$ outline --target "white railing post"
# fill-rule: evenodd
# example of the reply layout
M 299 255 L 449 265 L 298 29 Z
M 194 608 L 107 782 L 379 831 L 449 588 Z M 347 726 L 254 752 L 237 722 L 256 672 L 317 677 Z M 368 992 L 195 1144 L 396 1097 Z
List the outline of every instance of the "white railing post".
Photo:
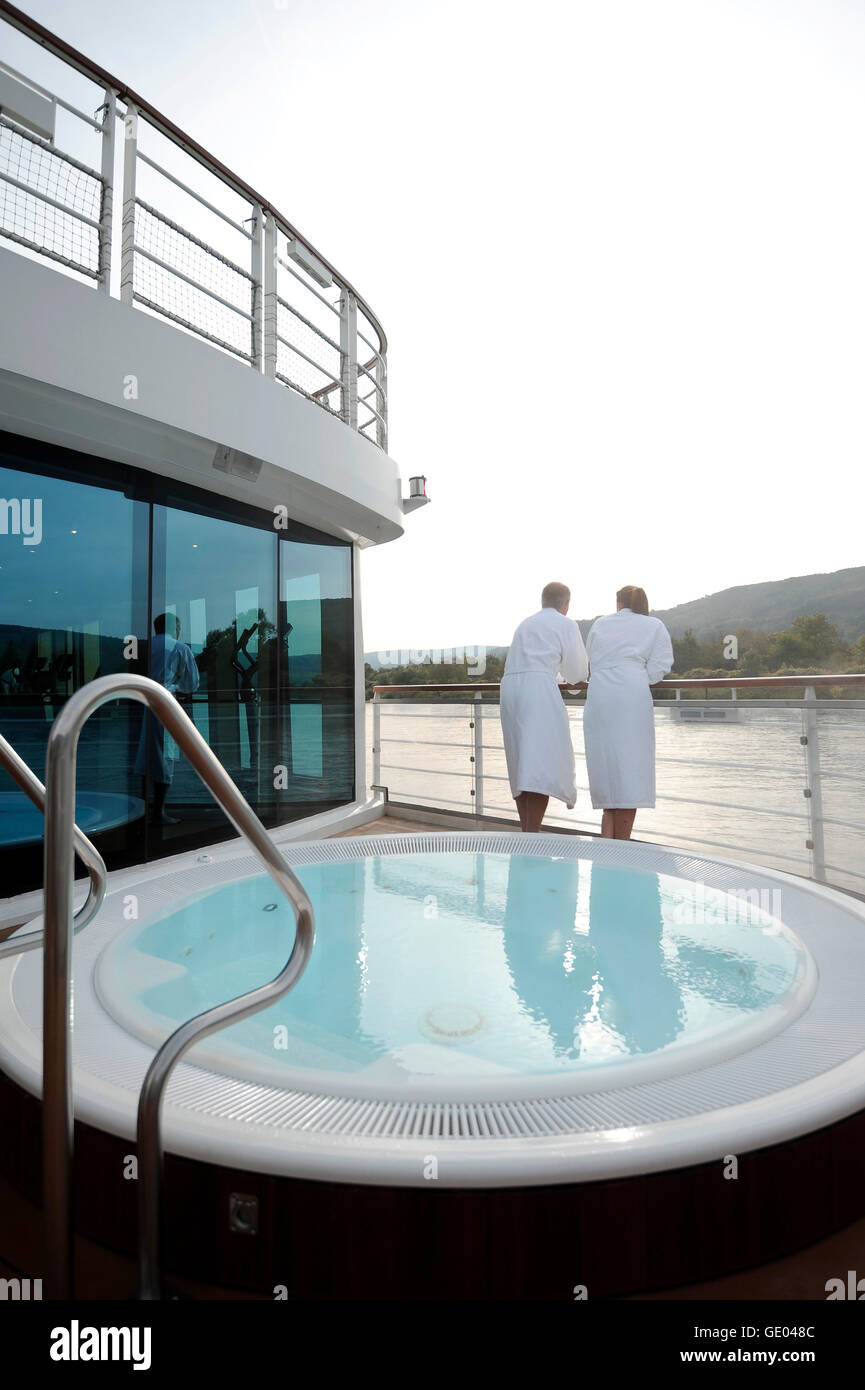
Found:
M 250 268 L 252 278 L 251 297 L 251 364 L 254 370 L 261 372 L 263 361 L 263 313 L 264 309 L 263 280 L 263 269 L 265 260 L 264 237 L 264 214 L 259 204 L 253 204 Z
M 268 213 L 265 224 L 264 239 L 264 371 L 267 376 L 274 377 L 276 372 L 278 345 L 277 339 L 278 327 L 277 282 L 277 245 L 276 224 L 272 214 Z
M 341 388 L 341 418 L 351 428 L 357 430 L 357 303 L 355 295 L 345 288 L 340 301 L 340 366 Z
M 105 100 L 103 108 L 101 165 L 102 187 L 102 197 L 99 232 L 99 289 L 106 294 L 110 294 L 111 260 L 112 244 L 116 115 L 115 92 L 109 87 L 104 90 Z
M 374 692 L 373 699 L 373 785 L 381 785 L 381 700 L 379 692 Z
M 124 119 L 123 194 L 120 297 L 123 302 L 131 305 L 133 301 L 134 283 L 135 204 L 136 188 L 138 112 L 131 101 L 127 106 Z
M 474 814 L 478 817 L 482 817 L 484 813 L 483 760 L 483 715 L 482 692 L 477 689 L 474 693 L 473 720 L 472 725 L 474 732 L 474 752 L 473 756 L 474 774 Z
M 808 804 L 809 826 L 809 837 L 805 844 L 810 853 L 811 877 L 818 882 L 824 882 L 826 877 L 823 826 L 822 789 L 818 734 L 817 704 L 815 687 L 809 685 L 805 690 L 806 707 L 803 713 L 804 733 L 800 740 L 805 747 L 807 784 L 804 794 Z
M 377 356 L 374 370 L 375 382 L 379 389 L 376 393 L 376 407 L 381 417 L 376 423 L 377 443 L 383 451 L 387 452 L 387 371 L 386 360 L 383 353 L 379 352 Z

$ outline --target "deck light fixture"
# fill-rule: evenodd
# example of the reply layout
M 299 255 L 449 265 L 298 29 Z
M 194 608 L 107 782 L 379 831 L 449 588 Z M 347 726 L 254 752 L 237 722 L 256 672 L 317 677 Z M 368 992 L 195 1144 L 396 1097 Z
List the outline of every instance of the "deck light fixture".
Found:
M 431 499 L 426 494 L 426 477 L 422 475 L 417 475 L 409 478 L 409 496 L 402 499 L 402 507 L 404 512 L 409 512 L 428 503 Z

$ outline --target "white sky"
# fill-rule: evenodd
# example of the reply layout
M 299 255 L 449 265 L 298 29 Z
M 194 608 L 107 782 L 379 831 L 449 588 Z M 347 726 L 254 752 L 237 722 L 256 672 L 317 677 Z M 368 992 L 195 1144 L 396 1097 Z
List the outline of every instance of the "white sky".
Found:
M 728 586 L 862 564 L 865 344 L 865 8 L 863 0 L 344 0 L 147 0 L 135 7 L 104 0 L 18 0 L 28 12 L 128 83 L 277 205 L 367 298 L 389 334 L 390 447 L 404 474 L 427 473 L 432 505 L 408 517 L 405 538 L 364 555 L 365 649 L 506 642 L 549 578 L 571 584 L 575 617 L 611 610 L 617 586 L 638 582 L 658 609 Z

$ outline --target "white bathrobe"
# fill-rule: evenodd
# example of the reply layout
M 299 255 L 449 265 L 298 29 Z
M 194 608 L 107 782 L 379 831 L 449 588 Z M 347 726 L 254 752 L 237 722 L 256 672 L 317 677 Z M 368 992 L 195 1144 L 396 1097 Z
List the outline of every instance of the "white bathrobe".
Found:
M 156 634 L 151 638 L 150 667 L 151 678 L 166 686 L 172 694 L 193 694 L 198 690 L 200 681 L 199 670 L 191 649 L 188 645 L 166 634 Z M 174 766 L 179 751 L 172 737 L 156 717 L 146 710 L 142 722 L 134 772 L 142 778 L 149 773 L 152 780 L 170 784 L 173 778 Z
M 574 756 L 567 711 L 558 688 L 557 673 L 569 684 L 585 680 L 588 670 L 587 655 L 577 623 L 552 608 L 544 608 L 518 625 L 509 650 L 501 683 L 500 710 L 504 746 L 512 796 L 532 791 L 564 801 L 570 810 L 576 801 Z
M 673 651 L 669 635 L 661 620 L 625 609 L 597 620 L 589 632 L 586 645 L 591 669 L 584 715 L 585 753 L 593 808 L 609 809 L 651 808 L 655 806 L 655 738 L 653 701 L 649 687 L 663 678 L 673 666 Z

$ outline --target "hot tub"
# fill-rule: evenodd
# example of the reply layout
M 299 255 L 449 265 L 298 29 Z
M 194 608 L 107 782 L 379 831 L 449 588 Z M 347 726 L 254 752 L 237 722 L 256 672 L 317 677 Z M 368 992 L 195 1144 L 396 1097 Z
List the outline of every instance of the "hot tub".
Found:
M 704 887 L 676 874 L 595 862 L 589 856 L 526 852 L 501 849 L 379 852 L 297 866 L 315 910 L 318 942 L 301 984 L 278 1004 L 199 1045 L 195 1059 L 213 1070 L 257 1083 L 330 1095 L 397 1101 L 508 1101 L 581 1094 L 686 1073 L 745 1052 L 789 1026 L 812 1001 L 818 974 L 809 949 L 756 895 Z M 129 1033 L 156 1047 L 180 1023 L 277 973 L 293 934 L 292 911 L 265 873 L 199 893 L 119 936 L 102 951 L 96 966 L 96 991 L 107 1012 Z
M 139 818 L 145 813 L 144 800 L 126 794 L 91 791 L 81 791 L 76 794 L 75 820 L 79 828 L 89 836 L 113 829 Z M 41 811 L 33 804 L 23 791 L 0 792 L 0 849 L 36 844 L 44 838 L 44 818 Z
M 369 1297 L 369 1271 L 361 1256 L 371 1239 L 404 1251 L 375 1277 L 379 1297 L 452 1297 L 455 1264 L 483 1297 L 566 1297 L 582 1273 L 598 1293 L 660 1287 L 774 1257 L 863 1214 L 858 1155 L 865 1137 L 865 906 L 856 899 L 786 874 L 645 844 L 551 835 L 424 833 L 298 843 L 282 851 L 314 898 L 317 936 L 312 961 L 293 992 L 268 1010 L 200 1043 L 173 1075 L 164 1108 L 169 1230 L 190 1233 L 178 1260 L 192 1260 L 198 1231 L 233 1193 L 252 1194 L 291 1247 L 298 1296 Z M 76 1115 L 99 1172 L 119 1169 L 133 1151 L 138 1090 L 155 1048 L 180 1021 L 275 974 L 293 941 L 293 916 L 258 863 L 237 841 L 183 865 L 127 875 L 74 947 L 74 1082 Z M 0 1063 L 19 1107 L 40 1094 L 41 957 L 34 952 L 0 967 Z M 134 1196 L 119 1182 L 113 1208 L 102 1184 L 90 1210 L 90 1232 L 110 1245 L 125 1232 L 134 1249 Z M 265 1290 L 285 1272 L 285 1241 L 275 1235 L 250 1286 Z M 413 1248 L 434 1252 L 415 1268 Z M 230 1260 L 221 1281 L 238 1282 Z M 221 1266 L 210 1245 L 207 1272 Z

